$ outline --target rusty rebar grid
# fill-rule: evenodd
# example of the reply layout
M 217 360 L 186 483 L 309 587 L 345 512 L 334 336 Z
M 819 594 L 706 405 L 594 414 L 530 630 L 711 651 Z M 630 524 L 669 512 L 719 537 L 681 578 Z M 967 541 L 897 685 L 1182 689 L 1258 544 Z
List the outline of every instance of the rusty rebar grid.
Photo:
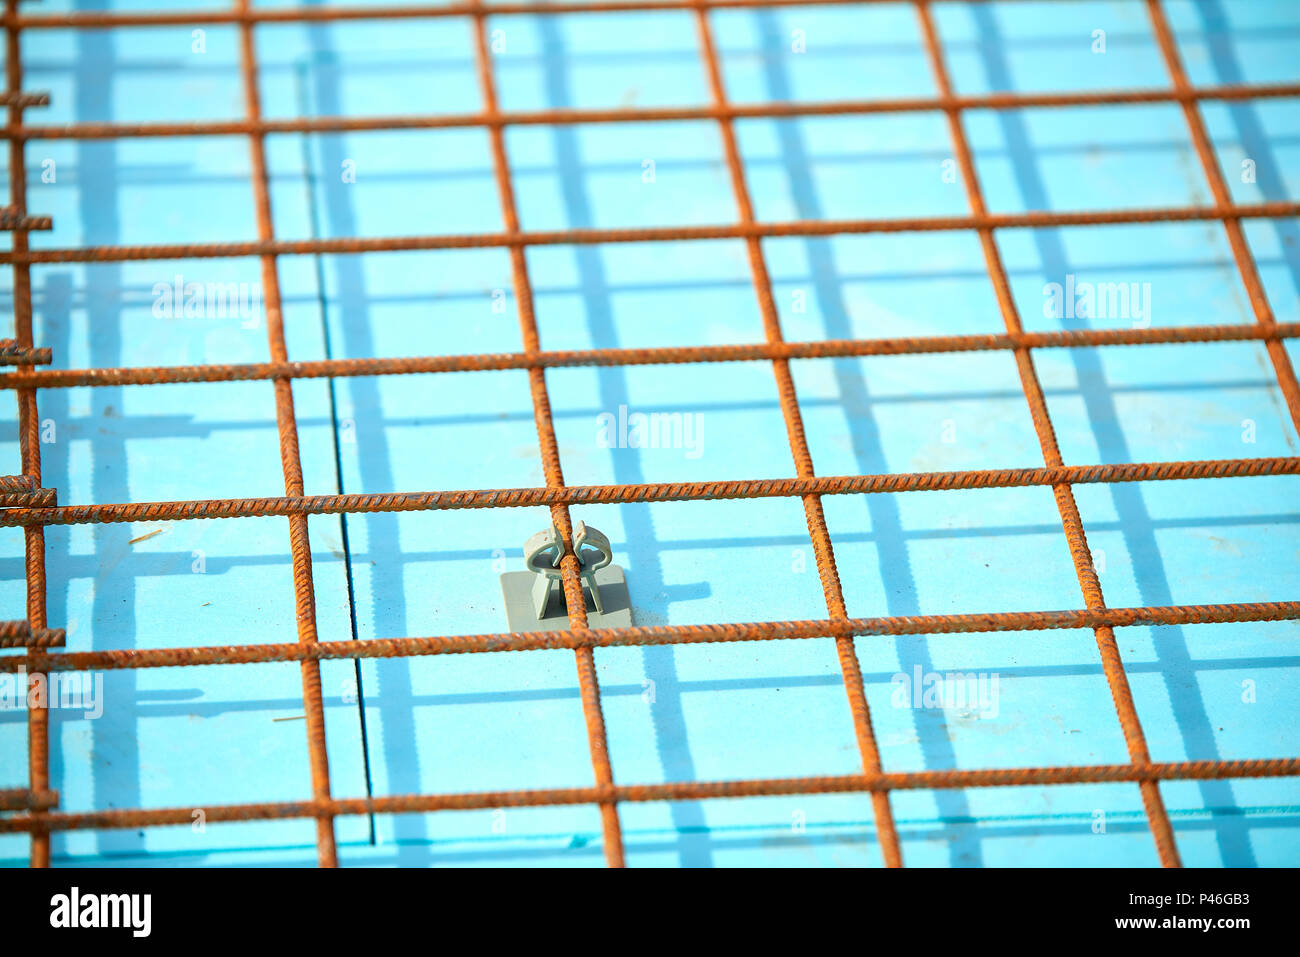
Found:
M 25 655 L 0 657 L 0 674 L 219 664 L 298 662 L 302 670 L 314 798 L 309 802 L 205 807 L 210 821 L 315 817 L 320 864 L 336 864 L 332 821 L 337 815 L 578 804 L 600 807 L 607 863 L 625 863 L 617 803 L 771 795 L 858 792 L 870 794 L 885 863 L 903 863 L 887 797 L 891 790 L 1129 782 L 1138 784 L 1162 864 L 1179 864 L 1173 832 L 1158 789 L 1158 781 L 1300 775 L 1300 759 L 1152 763 L 1114 637 L 1113 628 L 1300 619 L 1300 601 L 1109 609 L 1102 596 L 1071 487 L 1076 484 L 1300 474 L 1300 457 L 1070 466 L 1063 463 L 1032 357 L 1033 348 L 1253 341 L 1264 342 L 1292 421 L 1300 430 L 1300 389 L 1282 340 L 1300 337 L 1300 324 L 1275 322 L 1240 220 L 1300 215 L 1300 202 L 1233 203 L 1199 112 L 1199 103 L 1300 96 L 1300 84 L 1191 86 L 1159 0 L 1144 0 L 1173 88 L 963 96 L 952 91 L 931 4 L 981 0 L 913 0 L 938 96 L 809 103 L 729 104 L 709 24 L 712 9 L 893 2 L 876 0 L 614 0 L 260 9 L 238 0 L 228 10 L 27 14 L 5 0 L 7 124 L 12 175 L 10 205 L 0 209 L 0 228 L 15 235 L 0 261 L 14 266 L 15 338 L 0 341 L 0 363 L 18 366 L 0 384 L 17 392 L 23 475 L 0 478 L 0 526 L 22 526 L 26 537 L 27 620 L 0 623 L 0 646 L 24 647 Z M 320 708 L 319 661 L 332 659 L 523 651 L 560 648 L 575 651 L 595 787 L 345 799 L 331 798 Z M 865 773 L 849 776 L 620 786 L 613 783 L 593 654 L 598 647 L 834 637 Z M 859 636 L 980 632 L 1092 628 L 1131 759 L 1124 765 L 885 773 L 881 767 L 852 641 Z M 570 617 L 567 631 L 321 642 L 316 635 L 308 515 L 547 505 L 567 547 L 562 566 Z M 298 614 L 296 643 L 53 653 L 64 635 L 46 626 L 43 528 L 51 524 L 231 518 L 264 515 L 289 517 Z M 796 495 L 802 500 L 827 606 L 828 619 L 592 630 L 587 625 L 571 542 L 570 505 L 597 502 L 700 501 Z M 1086 608 L 1067 611 L 847 618 L 820 496 L 1030 486 L 1052 487 Z M 292 379 L 489 370 L 527 369 L 546 482 L 544 488 L 305 496 L 292 397 Z M 38 389 L 249 380 L 273 381 L 286 495 L 276 498 L 58 506 L 40 480 Z M 577 487 L 565 485 L 545 381 L 545 368 L 728 361 L 771 361 L 796 471 L 796 478 Z M 816 477 L 808 449 L 789 359 L 1006 350 L 1015 358 L 1045 466 L 906 474 Z M 276 257 L 485 247 L 508 248 L 525 350 L 519 353 L 291 362 L 284 347 Z M 258 256 L 267 294 L 269 363 L 68 370 L 33 368 L 53 358 L 33 345 L 30 273 L 32 264 Z M 273 236 L 263 142 L 270 133 L 482 127 L 489 133 L 505 231 L 466 235 L 290 240 Z M 249 136 L 258 233 L 256 241 L 31 250 L 26 232 L 50 227 L 49 217 L 27 215 L 23 146 L 30 140 L 187 136 Z M 1192 221 L 1221 222 L 1257 320 L 1252 324 L 1028 333 L 1022 328 L 994 236 L 995 229 Z M 767 341 L 751 345 L 546 351 L 540 345 L 525 254 L 528 246 L 712 239 L 744 240 Z M 1177 102 L 1213 195 L 1213 206 L 1006 214 L 987 212 L 961 118 L 964 110 Z M 771 297 L 763 237 L 976 230 L 1006 330 L 999 334 L 805 342 L 785 342 Z M 683 120 L 715 120 L 740 214 L 733 225 L 528 231 L 520 228 L 503 132 L 512 125 Z M 889 113 L 940 110 L 947 119 L 971 209 L 967 216 L 761 223 L 755 220 L 732 124 L 738 118 Z M 267 119 L 261 115 L 254 31 L 258 23 L 459 17 L 471 20 L 484 110 L 463 114 Z M 50 102 L 47 94 L 22 90 L 21 30 L 186 25 L 237 25 L 246 108 L 244 118 L 200 122 L 26 124 L 22 110 Z M 712 103 L 680 107 L 503 111 L 498 106 L 484 23 L 491 16 L 656 10 L 694 12 Z M 0 831 L 31 834 L 33 866 L 48 866 L 50 831 L 189 824 L 193 808 L 60 813 L 49 785 L 48 713 L 29 709 L 29 789 L 0 792 L 0 810 L 25 812 L 0 820 Z

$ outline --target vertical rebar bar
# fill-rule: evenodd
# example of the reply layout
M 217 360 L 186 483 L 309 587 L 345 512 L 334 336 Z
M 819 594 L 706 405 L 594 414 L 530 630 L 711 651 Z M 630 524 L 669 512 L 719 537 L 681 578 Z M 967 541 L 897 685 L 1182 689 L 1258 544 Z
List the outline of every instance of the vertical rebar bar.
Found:
M 302 661 L 301 672 L 313 798 L 328 801 L 331 791 L 319 662 Z M 307 515 L 289 516 L 289 521 L 298 640 L 309 644 L 318 642 L 313 568 Z M 286 496 L 300 496 L 305 493 L 291 378 L 278 377 L 273 380 L 278 434 Z M 288 362 L 276 256 L 264 255 L 260 259 L 270 357 L 273 362 Z M 270 201 L 264 134 L 254 131 L 249 136 L 251 175 L 259 240 L 273 240 L 274 228 Z M 259 85 L 259 73 L 253 24 L 243 20 L 239 26 L 241 62 L 247 116 L 256 122 L 262 115 Z M 317 843 L 319 864 L 323 867 L 337 867 L 337 849 L 332 816 L 317 817 Z M 247 13 L 249 0 L 235 0 L 237 12 Z
M 520 228 L 501 117 L 498 105 L 486 19 L 489 11 L 477 4 L 474 14 L 475 54 L 503 220 L 508 234 L 518 235 Z M 574 651 L 592 766 L 597 786 L 612 785 L 613 775 L 593 649 L 581 648 Z M 562 584 L 571 630 L 580 631 L 588 629 L 585 601 L 577 557 L 573 548 L 572 522 L 567 504 L 551 506 L 551 518 L 563 542 L 564 552 L 561 562 Z M 530 367 L 528 375 L 545 479 L 549 488 L 564 488 L 564 480 L 544 370 Z M 512 243 L 509 254 L 525 353 L 536 354 L 541 347 L 524 246 Z M 609 867 L 625 866 L 624 842 L 616 805 L 612 802 L 600 804 L 605 857 Z
M 1093 629 L 1117 714 L 1132 763 L 1140 767 L 1152 763 L 1112 627 L 1107 626 Z M 1089 610 L 1102 610 L 1106 607 L 1071 485 L 1062 482 L 1052 488 L 1081 592 Z M 1030 348 L 1019 344 L 1014 349 L 1015 362 L 1045 463 L 1056 466 L 1064 465 L 1043 391 L 1034 366 Z M 1024 331 L 991 226 L 977 230 L 989 276 L 1007 331 L 1013 335 Z M 1181 866 L 1172 827 L 1156 781 L 1143 781 L 1140 786 L 1144 807 L 1163 866 Z M 960 107 L 948 107 L 945 112 L 959 168 L 972 212 L 981 217 L 987 213 L 972 153 L 962 124 Z M 928 0 L 914 0 L 928 57 L 940 96 L 951 97 L 952 89 L 941 42 L 933 22 Z

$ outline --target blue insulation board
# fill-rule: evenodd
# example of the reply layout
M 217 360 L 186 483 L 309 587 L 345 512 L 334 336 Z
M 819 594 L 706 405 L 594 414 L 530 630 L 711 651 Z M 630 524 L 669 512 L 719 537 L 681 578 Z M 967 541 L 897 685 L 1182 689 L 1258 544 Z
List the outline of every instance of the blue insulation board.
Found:
M 594 782 L 572 652 L 542 651 L 321 663 L 332 793 L 339 797 L 590 785 Z M 299 667 L 293 663 L 109 671 L 94 675 L 100 708 L 51 711 L 51 775 L 64 811 L 298 800 L 311 796 Z M 832 639 L 602 649 L 595 652 L 615 780 L 626 784 L 857 773 L 862 768 Z M 1090 630 L 856 639 L 884 768 L 890 771 L 1124 763 L 1128 755 Z M 297 639 L 286 519 L 55 526 L 46 531 L 50 621 L 73 651 L 260 643 Z M 1084 605 L 1050 488 L 1036 487 L 825 498 L 850 616 L 1070 609 Z M 300 380 L 293 384 L 307 494 L 527 487 L 545 485 L 525 371 Z M 1260 342 L 1036 350 L 1035 360 L 1065 462 L 1076 464 L 1298 455 L 1300 443 Z M 284 489 L 270 382 L 230 382 L 41 390 L 43 482 L 66 504 L 281 495 Z M 566 482 L 575 485 L 794 476 L 770 362 L 550 369 L 546 375 Z M 813 463 L 821 475 L 1041 466 L 1042 458 L 1011 353 L 994 352 L 792 361 Z M 1295 600 L 1300 550 L 1299 477 L 1287 476 L 1075 487 L 1107 604 L 1125 606 Z M 506 631 L 498 579 L 549 515 L 534 508 L 311 517 L 309 523 L 321 641 Z M 506 249 L 280 257 L 287 349 L 295 360 L 521 351 L 523 342 Z M 827 611 L 798 498 L 575 507 L 612 540 L 640 625 L 815 619 Z M 504 228 L 486 131 L 467 129 L 269 135 L 270 190 L 277 238 L 493 233 Z M 1001 230 L 996 235 L 1025 328 L 1041 330 L 1254 322 L 1221 223 L 1182 223 Z M 55 225 L 30 237 L 34 248 L 256 239 L 247 139 L 236 135 L 28 143 L 28 207 Z M 764 333 L 742 240 L 533 247 L 526 253 L 543 349 L 761 343 Z M 1204 205 L 1212 199 L 1176 102 L 1139 105 L 968 112 L 963 119 L 990 211 Z M 524 230 L 728 224 L 738 217 L 714 121 L 512 126 L 505 136 Z M 1003 332 L 976 234 L 958 231 L 763 241 L 785 337 L 793 341 Z M 1295 622 L 1117 629 L 1138 712 L 1155 761 L 1284 757 L 1300 753 Z M 967 215 L 943 113 L 933 112 L 737 120 L 736 132 L 759 221 Z M 64 368 L 251 362 L 270 358 L 262 311 L 190 316 L 160 306 L 177 284 L 259 284 L 256 258 L 34 265 L 35 340 Z M 473 113 L 482 108 L 469 19 L 258 25 L 261 94 L 269 116 Z M 23 31 L 25 87 L 53 94 L 28 123 L 226 119 L 244 114 L 236 26 Z M 909 865 L 1157 865 L 1136 784 L 895 792 L 891 799 Z M 690 12 L 492 16 L 499 103 L 507 110 L 703 104 L 710 98 Z M 934 96 L 914 9 L 904 4 L 721 10 L 711 15 L 729 97 L 747 103 Z M 1170 82 L 1141 3 L 937 3 L 934 12 L 958 93 L 1167 87 Z M 843 794 L 620 805 L 628 862 L 635 866 L 882 864 L 867 796 Z M 580 806 L 337 818 L 343 865 L 602 865 L 599 811 Z M 1300 863 L 1300 782 L 1284 778 L 1161 785 L 1185 864 L 1241 866 Z M 1300 69 L 1300 5 L 1279 0 L 1165 0 L 1181 54 L 1194 84 L 1296 82 Z M 313 865 L 314 823 L 306 820 L 201 825 L 56 833 L 55 865 Z M 1300 112 L 1294 99 L 1207 103 L 1201 108 L 1236 202 L 1300 197 Z M 1277 320 L 1300 321 L 1300 233 L 1294 220 L 1252 219 L 1244 227 Z M 995 693 L 975 706 L 917 707 L 906 682 L 950 672 L 979 675 Z M 689 431 L 658 449 L 600 437 L 620 413 L 680 413 Z M 1047 288 L 1067 282 L 1137 289 L 1129 310 L 1054 314 Z M 0 712 L 0 788 L 27 786 L 27 717 L 21 704 Z M 0 529 L 0 618 L 24 617 L 23 533 Z M 14 394 L 0 390 L 0 472 L 20 471 Z M 152 9 L 156 3 L 51 0 L 36 11 Z M 0 864 L 25 865 L 29 839 L 0 834 Z M 4 269 L 0 302 L 13 309 L 12 270 Z

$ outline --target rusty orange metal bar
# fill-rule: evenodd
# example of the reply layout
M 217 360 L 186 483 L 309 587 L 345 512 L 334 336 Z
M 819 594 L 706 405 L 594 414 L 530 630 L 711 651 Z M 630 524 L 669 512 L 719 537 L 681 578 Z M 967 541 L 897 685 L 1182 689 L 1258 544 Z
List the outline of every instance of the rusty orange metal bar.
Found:
M 27 623 L 32 634 L 47 634 L 47 600 L 44 529 L 39 525 L 27 525 L 24 530 Z M 10 221 L 5 226 L 13 231 L 11 251 L 19 255 L 29 249 L 26 229 L 34 227 L 27 219 L 25 152 L 25 141 L 20 137 L 9 138 Z M 30 477 L 34 491 L 41 488 L 40 420 L 35 388 L 20 388 L 17 394 L 20 453 L 23 476 Z M 28 767 L 30 790 L 36 794 L 50 791 L 49 709 L 42 698 L 28 710 Z M 36 359 L 33 347 L 31 276 L 30 265 L 14 263 L 13 283 L 15 344 L 27 360 Z M 8 118 L 10 125 L 22 125 L 25 101 L 21 94 L 23 80 L 20 28 L 13 24 L 5 25 L 6 84 L 9 95 Z M 31 867 L 49 868 L 51 850 L 49 833 L 38 826 L 31 827 Z M 28 673 L 29 688 L 45 678 L 37 667 Z M 16 15 L 17 0 L 5 0 L 6 17 Z M 31 363 L 20 364 L 19 371 L 32 371 Z M 49 228 L 49 217 L 44 218 L 41 228 Z
M 722 113 L 728 106 L 721 66 L 712 34 L 708 10 L 696 8 L 696 25 L 712 102 L 720 112 L 717 118 L 733 192 L 742 225 L 752 225 L 756 220 L 731 116 Z M 866 775 L 878 775 L 883 769 L 853 638 L 845 635 L 836 637 L 836 648 L 862 766 Z M 820 495 L 808 492 L 802 496 L 805 517 L 828 612 L 833 620 L 848 620 L 833 546 L 826 524 Z M 774 355 L 772 365 L 787 435 L 798 478 L 807 479 L 816 476 L 788 358 Z M 761 241 L 757 235 L 745 239 L 752 279 L 768 346 L 780 346 L 784 340 Z M 870 797 L 885 866 L 895 868 L 902 866 L 901 844 L 886 790 L 873 790 Z
M 605 503 L 688 501 L 840 494 L 872 494 L 923 491 L 1176 480 L 1300 474 L 1300 457 L 1284 457 L 1025 468 L 695 482 L 390 493 L 354 493 L 331 495 L 80 505 L 0 509 L 0 527 L 11 526 L 196 520 L 277 515 L 391 512 L 448 509 L 523 507 Z
M 330 797 L 330 782 L 319 662 L 305 660 L 300 664 L 313 794 L 316 801 L 325 803 Z M 307 515 L 291 514 L 289 525 L 299 642 L 311 644 L 318 640 L 314 581 Z M 300 496 L 305 493 L 291 378 L 273 378 L 277 426 L 286 496 Z M 274 254 L 260 257 L 270 358 L 276 363 L 288 363 L 277 266 Z M 263 133 L 250 132 L 251 175 L 259 239 L 270 241 L 274 235 Z M 240 24 L 240 58 L 246 112 L 250 120 L 257 121 L 262 115 L 253 24 L 245 19 Z M 317 819 L 317 845 L 320 867 L 337 867 L 337 850 L 332 816 L 324 815 Z M 236 10 L 241 13 L 249 12 L 248 0 L 236 0 Z
M 504 124 L 498 120 L 498 104 L 486 23 L 486 7 L 474 5 L 475 61 L 487 117 L 494 172 L 507 235 L 519 235 L 520 228 L 505 141 Z M 612 787 L 613 775 L 593 650 L 589 647 L 575 648 L 575 661 L 592 765 L 597 787 Z M 551 504 L 551 519 L 565 546 L 561 559 L 562 585 L 571 629 L 580 633 L 588 629 L 585 602 L 573 540 L 572 520 L 566 503 Z M 549 489 L 563 490 L 565 486 L 544 370 L 539 366 L 528 369 L 530 389 L 545 478 Z M 510 248 L 513 283 L 518 308 L 525 354 L 536 354 L 541 347 L 524 247 L 514 244 Z M 612 801 L 600 803 L 605 858 L 609 867 L 625 867 L 624 842 L 616 804 Z
M 413 813 L 590 804 L 748 798 L 785 795 L 999 787 L 1018 787 L 1098 783 L 1178 781 L 1292 777 L 1300 774 L 1300 758 L 1152 763 L 1143 766 L 1115 765 L 897 772 L 883 774 L 665 783 L 659 784 L 496 791 L 425 795 L 402 795 L 360 799 L 335 799 L 328 802 L 292 802 L 207 806 L 203 808 L 208 823 L 314 817 L 324 814 L 345 815 Z M 121 809 L 76 813 L 55 812 L 39 815 L 42 826 L 55 831 L 191 825 L 195 808 Z M 0 820 L 0 834 L 28 831 L 34 818 L 16 817 Z
M 57 791 L 45 791 L 41 792 L 24 789 L 0 789 L 0 811 L 45 811 L 57 807 L 59 798 Z
M 28 621 L 22 620 L 0 621 L 0 648 L 13 648 L 24 647 L 37 648 L 60 647 L 64 645 L 66 634 L 64 629 L 33 629 Z
M 553 245 L 574 245 L 778 237 L 819 236 L 988 229 L 1215 221 L 1224 219 L 1281 218 L 1300 216 L 1300 202 L 1274 202 L 1239 204 L 1227 208 L 1195 206 L 1061 212 L 987 213 L 963 216 L 911 217 L 858 220 L 800 220 L 762 223 L 701 226 L 550 230 L 390 237 L 243 241 L 184 244 L 131 245 L 0 251 L 0 263 L 59 263 L 250 257 L 268 255 L 317 255 L 475 248 L 502 248 Z
M 227 664 L 249 664 L 353 658 L 379 658 L 568 649 L 802 639 L 828 637 L 934 634 L 970 634 L 995 632 L 1234 623 L 1300 619 L 1300 601 L 1205 605 L 907 616 L 873 618 L 590 629 L 530 633 L 391 638 L 307 643 L 247 644 L 182 648 L 134 649 L 50 654 L 34 648 L 25 656 L 0 656 L 0 674 L 31 666 L 50 671 L 112 670 Z
M 1108 625 L 1095 628 L 1095 636 L 1131 761 L 1138 767 L 1150 764 L 1150 755 L 1112 628 Z M 1081 591 L 1090 610 L 1101 611 L 1106 607 L 1078 508 L 1069 483 L 1053 484 L 1053 491 Z M 1064 465 L 1043 391 L 1028 348 L 1018 344 L 1014 350 L 1017 368 L 1046 466 Z M 1021 322 L 991 226 L 977 229 L 988 271 L 1008 333 L 1021 333 Z M 1182 866 L 1170 821 L 1156 782 L 1144 780 L 1140 785 L 1144 807 L 1162 864 L 1167 867 Z M 986 209 L 975 164 L 962 123 L 959 109 L 945 111 L 966 192 L 973 214 L 984 216 Z M 950 95 L 952 88 L 941 44 L 927 0 L 916 0 L 916 9 L 937 89 L 944 95 Z
M 494 370 L 598 366 L 622 366 L 968 352 L 1052 347 L 1061 348 L 1240 341 L 1268 341 L 1300 337 L 1300 323 L 1277 323 L 1271 326 L 1251 324 L 1064 330 L 1039 332 L 1011 331 L 1002 333 L 792 342 L 780 340 L 761 343 L 642 348 L 536 351 L 515 353 L 475 354 L 212 365 L 81 369 L 49 369 L 0 375 L 0 388 L 58 388 L 76 386 L 107 386 L 416 374 Z
M 1001 92 L 982 95 L 829 101 L 742 103 L 658 107 L 562 108 L 497 112 L 494 120 L 507 126 L 596 124 L 601 123 L 861 115 L 964 109 L 1016 110 L 1033 108 L 1168 103 L 1196 100 L 1232 102 L 1246 100 L 1300 97 L 1300 83 L 1233 84 L 1172 90 L 1166 88 L 1030 93 Z M 469 112 L 451 114 L 300 117 L 129 123 L 117 122 L 85 122 L 57 125 L 5 126 L 4 135 L 34 140 L 92 140 L 117 138 L 379 131 L 481 127 L 490 123 L 487 113 Z

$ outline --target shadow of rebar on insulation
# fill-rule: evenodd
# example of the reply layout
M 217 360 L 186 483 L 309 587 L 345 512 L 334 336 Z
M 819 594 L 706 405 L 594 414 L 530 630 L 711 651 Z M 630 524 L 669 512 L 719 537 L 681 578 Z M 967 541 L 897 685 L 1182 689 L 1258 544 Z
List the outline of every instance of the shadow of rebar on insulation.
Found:
M 382 716 L 382 744 L 388 794 L 421 793 L 420 755 L 417 744 L 410 660 L 399 657 L 375 662 L 374 705 Z M 367 545 L 372 560 L 371 599 L 392 635 L 410 634 L 404 591 L 404 572 L 398 514 L 369 514 L 344 517 L 344 522 L 365 522 Z M 337 255 L 331 262 L 337 287 L 337 310 L 343 356 L 374 356 L 363 257 Z M 306 27 L 312 84 L 301 91 L 322 115 L 344 115 L 339 59 L 332 45 L 332 27 L 314 22 Z M 321 208 L 325 217 L 324 232 L 338 237 L 360 234 L 353 193 L 338 177 L 320 176 L 310 167 L 304 171 L 312 184 L 326 187 L 310 197 L 313 218 Z M 355 430 L 356 455 L 363 488 L 394 488 L 394 477 L 387 430 L 382 427 Z M 422 814 L 392 815 L 396 862 L 403 866 L 426 866 L 428 833 Z M 352 408 L 382 414 L 380 379 L 360 377 L 347 380 Z M 355 673 L 367 790 L 372 788 L 373 772 L 363 670 L 359 665 Z M 317 137 L 319 169 L 340 169 L 345 159 L 340 135 Z M 345 537 L 345 554 L 354 639 L 357 615 L 350 540 Z M 334 347 L 325 310 L 321 310 L 328 349 Z M 370 815 L 371 843 L 377 841 L 375 817 Z M 337 453 L 341 424 L 335 420 L 334 433 Z M 331 382 L 331 406 L 336 400 L 338 384 Z M 308 7 L 324 6 L 319 0 L 307 0 Z M 338 475 L 339 491 L 344 491 L 341 469 Z
M 132 671 L 104 674 L 104 696 L 115 703 L 112 721 L 95 721 L 91 733 L 92 763 L 90 804 L 94 807 L 140 807 L 142 802 L 140 754 L 136 746 L 138 677 Z M 120 561 L 130 550 L 130 525 L 107 524 L 94 526 L 93 604 L 94 644 L 95 649 L 128 649 L 136 645 L 136 574 L 129 562 Z M 78 215 L 85 245 L 121 243 L 120 184 L 116 143 L 77 141 L 75 151 L 78 180 Z M 90 364 L 96 367 L 121 366 L 123 357 L 122 265 L 105 263 L 84 268 L 86 326 Z M 113 113 L 116 48 L 110 32 L 81 30 L 75 32 L 76 54 L 72 77 L 74 120 L 95 121 Z M 99 502 L 131 500 L 126 436 L 101 428 L 86 433 L 91 445 L 93 500 Z M 115 829 L 95 832 L 95 847 L 102 856 L 145 851 L 144 831 Z M 92 423 L 122 407 L 121 388 L 92 389 L 88 404 Z M 68 477 L 67 441 L 46 446 L 50 465 L 57 469 L 46 477 L 47 486 L 59 474 Z M 66 390 L 44 390 L 42 417 L 51 417 L 55 408 L 49 400 L 57 391 L 67 409 Z M 99 0 L 77 3 L 78 9 L 103 10 L 110 5 Z M 59 748 L 51 748 L 51 771 L 63 772 Z M 50 742 L 58 741 L 58 720 L 51 711 Z M 64 608 L 55 612 L 67 616 L 67 581 L 64 577 Z

